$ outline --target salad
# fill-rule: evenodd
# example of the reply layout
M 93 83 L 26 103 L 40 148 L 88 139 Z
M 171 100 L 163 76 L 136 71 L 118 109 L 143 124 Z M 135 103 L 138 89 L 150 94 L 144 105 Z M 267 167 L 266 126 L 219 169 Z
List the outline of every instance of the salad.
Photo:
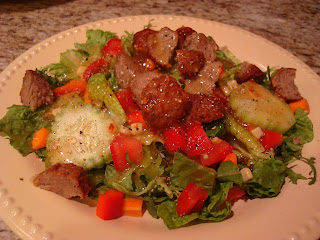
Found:
M 8 108 L 7 114 L 0 120 L 0 131 L 6 134 L 12 146 L 25 156 L 33 152 L 43 161 L 46 169 L 34 177 L 34 185 L 67 198 L 97 198 L 97 216 L 102 219 L 114 219 L 123 215 L 141 217 L 145 208 L 153 218 L 162 218 L 169 230 L 194 223 L 223 221 L 231 215 L 233 203 L 239 199 L 277 197 L 287 177 L 294 185 L 299 180 L 307 180 L 312 185 L 316 180 L 315 158 L 305 159 L 301 154 L 303 145 L 313 140 L 313 126 L 308 116 L 310 110 L 306 99 L 302 96 L 294 83 L 296 69 L 268 67 L 266 73 L 251 63 L 239 61 L 226 47 L 219 47 L 211 36 L 206 36 L 188 27 L 173 30 L 167 27 L 154 31 L 149 23 L 143 30 L 135 33 L 126 32 L 120 37 L 110 31 L 88 30 L 86 43 L 76 43 L 74 48 L 60 54 L 60 62 L 26 72 L 20 93 L 22 105 L 14 105 Z M 308 163 L 311 169 L 308 177 L 295 172 L 292 163 L 299 160 Z

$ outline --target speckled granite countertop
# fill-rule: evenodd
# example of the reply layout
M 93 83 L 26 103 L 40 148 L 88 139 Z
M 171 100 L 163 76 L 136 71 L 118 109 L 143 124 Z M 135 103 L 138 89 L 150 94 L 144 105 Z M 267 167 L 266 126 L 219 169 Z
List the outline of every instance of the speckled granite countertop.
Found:
M 279 45 L 296 56 L 312 68 L 320 76 L 320 3 L 316 0 L 301 1 L 297 0 L 280 0 L 276 1 L 262 0 L 251 1 L 247 0 L 232 1 L 226 0 L 211 1 L 207 0 L 189 0 L 185 1 L 163 0 L 150 1 L 146 0 L 131 0 L 123 1 L 107 0 L 103 1 L 77 0 L 50 0 L 46 1 L 36 0 L 22 1 L 0 1 L 0 28 L 1 32 L 0 39 L 0 72 L 4 70 L 14 59 L 34 45 L 55 34 L 73 27 L 90 22 L 115 17 L 132 15 L 161 14 L 181 15 L 208 19 L 239 27 L 261 36 Z M 19 239 L 0 219 L 0 240 Z

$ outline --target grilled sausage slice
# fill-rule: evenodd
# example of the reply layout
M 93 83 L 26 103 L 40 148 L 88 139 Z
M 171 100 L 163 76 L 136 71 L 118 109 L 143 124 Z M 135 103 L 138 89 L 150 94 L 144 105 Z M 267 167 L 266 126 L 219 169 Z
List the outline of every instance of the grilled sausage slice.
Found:
M 178 48 L 181 49 L 184 42 L 187 36 L 188 36 L 195 32 L 196 31 L 189 27 L 180 27 L 182 28 L 178 28 L 176 31 L 178 34 L 179 35 Z
M 149 35 L 147 44 L 148 50 L 150 55 L 160 67 L 164 69 L 168 69 L 172 66 L 171 64 L 171 60 L 173 57 L 176 48 L 178 43 L 178 33 L 166 27 L 164 28 L 163 28 L 158 32 Z
M 143 30 L 138 32 L 134 34 L 133 43 L 133 56 L 139 60 L 140 61 L 142 61 L 147 58 L 150 57 L 149 54 L 147 46 L 147 42 L 149 35 L 150 35 L 157 32 L 151 29 L 145 29 Z
M 22 87 L 20 92 L 21 102 L 24 105 L 30 106 L 32 109 L 36 109 L 40 107 L 41 106 L 51 104 L 53 103 L 53 92 L 50 88 L 49 84 L 43 75 L 32 70 L 27 70 L 23 79 L 23 82 Z
M 121 53 L 117 58 L 117 60 L 114 67 L 116 79 L 118 83 L 121 88 L 126 89 L 130 87 L 130 83 L 134 77 L 138 74 L 143 72 L 144 71 L 143 67 L 136 62 L 133 58 L 124 53 Z
M 271 86 L 275 92 L 287 102 L 291 102 L 300 100 L 302 97 L 297 87 L 294 82 L 296 74 L 296 69 L 290 68 L 280 68 L 272 78 L 271 81 Z
M 235 79 L 236 79 L 238 83 L 242 83 L 252 79 L 256 82 L 259 83 L 265 78 L 266 74 L 263 72 L 256 66 L 247 62 L 244 62 L 240 64 L 241 68 L 241 71 L 237 73 L 236 72 Z
M 177 57 L 176 57 L 178 64 L 178 68 L 179 72 L 182 76 L 186 78 L 190 78 L 197 74 L 202 67 L 204 66 L 205 62 L 204 54 L 202 52 L 190 50 L 181 49 L 176 51 Z
M 46 190 L 51 191 L 62 196 L 66 198 L 70 198 L 77 197 L 83 198 L 87 197 L 89 193 L 93 187 L 88 178 L 86 173 L 83 168 L 78 166 L 71 163 L 59 163 L 54 165 L 50 168 L 42 172 L 35 177 L 33 181 L 34 185 L 41 188 Z

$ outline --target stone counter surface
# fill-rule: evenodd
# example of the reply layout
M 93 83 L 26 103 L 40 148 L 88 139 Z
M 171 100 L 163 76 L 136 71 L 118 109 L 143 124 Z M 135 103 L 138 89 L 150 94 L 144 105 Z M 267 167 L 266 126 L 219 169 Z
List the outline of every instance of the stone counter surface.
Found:
M 316 0 L 301 1 L 297 0 L 289 1 L 281 0 L 277 1 L 261 0 L 250 1 L 246 0 L 231 1 L 227 0 L 210 1 L 206 0 L 188 0 L 184 1 L 162 0 L 149 1 L 145 0 L 133 0 L 123 1 L 109 0 L 101 1 L 79 0 L 49 0 L 45 1 L 35 0 L 23 0 L 19 1 L 0 1 L 0 73 L 4 70 L 13 60 L 34 45 L 57 33 L 79 25 L 108 18 L 134 15 L 161 14 L 180 15 L 201 18 L 220 22 L 242 28 L 261 36 L 279 45 L 296 56 L 304 62 L 320 76 L 320 2 Z M 19 239 L 0 218 L 0 240 Z

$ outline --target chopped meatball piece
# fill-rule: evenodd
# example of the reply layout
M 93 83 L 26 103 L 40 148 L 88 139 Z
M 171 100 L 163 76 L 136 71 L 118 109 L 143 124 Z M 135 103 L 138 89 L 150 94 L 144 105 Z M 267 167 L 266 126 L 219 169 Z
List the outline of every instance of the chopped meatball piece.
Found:
M 51 191 L 62 196 L 66 198 L 70 198 L 77 197 L 83 198 L 87 197 L 89 193 L 93 187 L 88 178 L 86 173 L 82 167 L 75 165 L 71 163 L 59 163 L 54 165 L 50 168 L 42 172 L 35 177 L 33 181 L 34 185 L 41 188 L 46 190 Z
M 178 68 L 179 72 L 183 77 L 188 78 L 189 78 L 197 74 L 202 67 L 204 66 L 205 62 L 204 54 L 202 52 L 190 50 L 177 50 L 176 52 L 177 56 Z
M 199 51 L 203 53 L 205 57 L 206 61 L 214 61 L 216 58 L 216 50 L 218 50 L 218 47 L 213 39 L 206 37 L 204 34 L 195 32 L 190 35 L 187 36 L 182 46 L 183 49 Z
M 134 34 L 133 43 L 133 48 L 134 50 L 132 55 L 140 61 L 142 61 L 147 58 L 150 57 L 147 46 L 147 42 L 149 35 L 150 35 L 157 32 L 156 31 L 149 29 L 145 29 L 143 30 L 138 32 Z
M 171 59 L 172 59 L 175 52 L 175 48 L 177 47 L 178 41 L 178 33 L 166 27 L 164 28 L 163 28 L 158 32 L 149 35 L 147 45 L 149 52 L 150 55 L 161 68 L 166 69 L 170 68 L 172 66 L 171 63 Z
M 185 115 L 190 107 L 188 95 L 180 86 L 174 78 L 168 75 L 161 75 L 160 77 L 152 79 L 143 90 L 141 96 L 141 109 L 144 120 L 152 127 L 162 129 L 167 127 L 172 126 L 182 120 Z
M 241 71 L 236 74 L 235 77 L 238 83 L 242 83 L 252 79 L 256 82 L 259 83 L 266 77 L 265 73 L 263 72 L 256 66 L 247 62 L 244 62 L 240 64 L 241 68 Z
M 43 75 L 32 70 L 27 70 L 23 79 L 23 82 L 22 87 L 20 92 L 21 102 L 24 105 L 30 106 L 32 109 L 36 109 L 40 107 L 41 106 L 51 104 L 53 103 L 53 92 L 50 88 L 49 84 Z
M 287 102 L 291 102 L 300 100 L 303 98 L 302 97 L 297 87 L 294 82 L 296 74 L 296 69 L 290 68 L 280 68 L 272 78 L 271 81 L 271 86 L 275 92 Z
M 200 94 L 190 94 L 190 99 L 192 103 L 192 107 L 188 119 L 189 122 L 196 121 L 207 123 L 209 123 L 213 121 L 213 120 L 217 120 L 223 117 L 224 115 L 224 103 L 219 96 L 211 96 Z
M 196 31 L 189 27 L 180 27 L 182 28 L 178 28 L 176 31 L 178 34 L 179 35 L 178 48 L 181 49 L 184 42 L 187 36 L 191 35 L 192 33 L 196 32 Z

